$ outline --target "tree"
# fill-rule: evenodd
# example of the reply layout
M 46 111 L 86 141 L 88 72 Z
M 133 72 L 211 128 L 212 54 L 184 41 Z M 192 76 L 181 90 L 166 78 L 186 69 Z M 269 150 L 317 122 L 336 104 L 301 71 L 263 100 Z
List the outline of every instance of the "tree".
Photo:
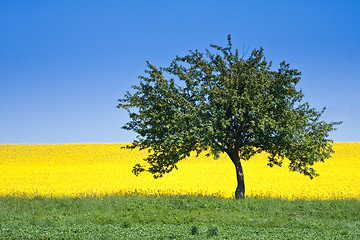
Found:
M 334 126 L 342 122 L 320 122 L 321 115 L 326 110 L 318 111 L 302 101 L 304 93 L 296 88 L 302 74 L 283 61 L 277 70 L 272 70 L 272 62 L 266 62 L 262 48 L 253 50 L 248 58 L 244 59 L 245 55 L 239 56 L 239 50 L 233 51 L 230 34 L 227 46 L 209 45 L 215 50 L 215 54 L 208 50 L 204 53 L 194 50 L 184 57 L 176 57 L 168 67 L 156 67 L 147 62 L 146 76 L 140 76 L 140 84 L 133 87 L 134 93 L 127 92 L 117 107 L 128 110 L 131 121 L 122 127 L 127 130 L 132 130 L 139 134 L 132 144 L 130 148 L 148 149 L 150 155 L 144 160 L 150 164 L 148 168 L 136 163 L 132 172 L 137 175 L 145 170 L 153 174 L 155 178 L 161 177 L 174 169 L 179 161 L 189 156 L 194 151 L 198 154 L 206 150 L 217 159 L 222 151 L 229 156 L 235 167 L 238 184 L 235 193 L 235 198 L 245 198 L 244 176 L 241 161 L 246 161 L 256 154 L 264 151 L 268 153 L 268 164 L 271 168 L 275 165 L 281 166 L 284 158 L 290 159 L 289 169 L 303 174 L 312 178 L 318 175 L 311 166 L 316 162 L 329 158 L 333 152 L 329 132 L 335 130 Z

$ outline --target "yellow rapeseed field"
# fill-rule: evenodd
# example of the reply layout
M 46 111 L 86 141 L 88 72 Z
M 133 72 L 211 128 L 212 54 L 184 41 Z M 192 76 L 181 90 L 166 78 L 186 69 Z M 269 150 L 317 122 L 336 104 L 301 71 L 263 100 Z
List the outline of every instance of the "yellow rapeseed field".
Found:
M 145 172 L 136 177 L 131 172 L 134 164 L 141 162 L 148 152 L 135 150 L 121 149 L 127 144 L 56 144 L 52 145 L 0 145 L 0 196 L 25 196 L 29 197 L 39 195 L 49 197 L 60 197 L 64 196 L 79 197 L 93 195 L 98 196 L 115 195 L 121 193 L 139 193 L 151 195 L 166 194 L 182 194 L 214 195 L 226 198 L 232 198 L 236 187 L 236 178 L 233 164 L 226 155 L 221 155 L 220 160 L 214 160 L 210 157 L 203 155 L 191 157 L 179 163 L 179 170 L 175 170 L 160 179 L 153 179 L 151 174 Z M 275 167 L 271 168 L 266 165 L 266 154 L 259 154 L 243 164 L 245 177 L 246 195 L 250 196 L 295 199 L 332 199 L 337 198 L 344 199 L 351 198 L 360 199 L 360 143 L 334 143 L 333 148 L 337 152 L 323 163 L 319 163 L 314 167 L 320 175 L 312 180 L 298 173 L 289 172 L 286 161 L 283 167 Z

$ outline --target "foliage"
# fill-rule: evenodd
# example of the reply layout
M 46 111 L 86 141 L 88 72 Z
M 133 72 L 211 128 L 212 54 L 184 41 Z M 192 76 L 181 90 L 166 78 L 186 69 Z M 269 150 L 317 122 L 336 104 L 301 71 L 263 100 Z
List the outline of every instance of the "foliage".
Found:
M 216 226 L 211 226 L 208 228 L 208 232 L 210 237 L 217 236 L 219 232 L 218 227 Z
M 176 168 L 179 161 L 189 156 L 192 151 L 199 153 L 209 148 L 215 159 L 222 152 L 227 153 L 239 171 L 238 180 L 243 182 L 243 177 L 240 160 L 248 160 L 258 152 L 268 152 L 268 166 L 282 165 L 284 158 L 290 159 L 289 168 L 312 178 L 318 175 L 311 166 L 315 163 L 328 158 L 333 151 L 330 143 L 329 134 L 339 122 L 327 122 L 319 120 L 325 108 L 319 112 L 303 101 L 304 93 L 296 88 L 302 74 L 296 69 L 292 69 L 288 63 L 282 62 L 277 70 L 272 70 L 272 63 L 266 60 L 262 48 L 253 51 L 247 59 L 239 55 L 238 50 L 233 51 L 230 35 L 228 35 L 228 45 L 224 48 L 217 45 L 210 45 L 217 52 L 213 53 L 207 48 L 205 54 L 196 50 L 183 57 L 176 57 L 168 67 L 157 67 L 147 62 L 146 76 L 140 76 L 140 84 L 133 87 L 134 93 L 127 92 L 124 98 L 120 99 L 118 107 L 128 110 L 131 120 L 122 128 L 138 132 L 138 137 L 133 143 L 132 148 L 148 149 L 149 155 L 145 160 L 151 166 L 147 168 L 139 164 L 135 165 L 133 171 L 136 175 L 145 170 L 153 174 L 155 178 L 160 177 Z
M 199 229 L 198 226 L 194 225 L 192 225 L 191 228 L 191 234 L 194 235 L 198 234 L 199 233 Z

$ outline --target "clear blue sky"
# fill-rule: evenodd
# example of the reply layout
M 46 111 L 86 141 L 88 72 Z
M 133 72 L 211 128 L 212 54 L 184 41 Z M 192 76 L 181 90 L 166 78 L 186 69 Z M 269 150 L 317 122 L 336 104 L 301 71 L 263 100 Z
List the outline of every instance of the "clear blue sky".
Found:
M 60 143 L 131 142 L 136 134 L 120 129 L 129 120 L 127 112 L 115 108 L 117 102 L 131 86 L 139 83 L 138 75 L 143 75 L 147 60 L 157 66 L 167 66 L 176 55 L 185 55 L 191 49 L 205 50 L 211 43 L 225 45 L 227 35 L 231 33 L 234 47 L 243 50 L 264 47 L 267 60 L 273 60 L 275 67 L 283 59 L 303 73 L 299 86 L 305 93 L 306 101 L 319 110 L 326 105 L 327 109 L 323 116 L 323 121 L 344 121 L 330 137 L 336 141 L 360 141 L 360 1 L 227 1 L 198 1 L 194 0 L 170 1 L 112 1 L 100 0 L 96 1 L 56 0 L 36 1 L 0 0 L 0 144 L 17 143 Z

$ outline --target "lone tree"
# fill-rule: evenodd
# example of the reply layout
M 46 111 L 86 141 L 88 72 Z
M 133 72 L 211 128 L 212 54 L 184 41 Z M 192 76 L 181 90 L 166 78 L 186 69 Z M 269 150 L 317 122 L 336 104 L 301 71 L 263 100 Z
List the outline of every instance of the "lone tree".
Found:
M 215 54 L 208 50 L 204 53 L 194 50 L 184 57 L 176 57 L 168 67 L 156 67 L 147 62 L 146 76 L 140 76 L 140 84 L 133 87 L 134 93 L 127 92 L 117 107 L 127 109 L 132 120 L 122 127 L 127 130 L 132 130 L 139 134 L 138 138 L 133 142 L 130 148 L 148 149 L 149 155 L 145 160 L 151 166 L 147 168 L 139 164 L 134 165 L 133 172 L 136 176 L 143 171 L 148 171 L 156 178 L 161 177 L 174 169 L 179 161 L 189 156 L 194 150 L 198 154 L 207 150 L 217 159 L 222 151 L 227 154 L 235 166 L 238 185 L 235 192 L 235 198 L 245 198 L 244 176 L 241 161 L 248 160 L 254 155 L 263 151 L 268 153 L 268 164 L 271 168 L 275 165 L 281 166 L 284 158 L 290 159 L 289 169 L 303 174 L 312 178 L 318 175 L 311 166 L 316 162 L 323 161 L 333 153 L 329 132 L 335 130 L 334 126 L 342 122 L 332 122 L 328 123 L 319 120 L 325 108 L 320 112 L 313 108 L 306 102 L 302 102 L 304 95 L 296 86 L 300 79 L 301 73 L 296 69 L 290 68 L 289 64 L 282 62 L 276 71 L 271 68 L 271 62 L 266 61 L 262 48 L 253 50 L 250 56 L 246 59 L 237 50 L 233 51 L 230 34 L 226 48 L 215 45 L 209 45 L 215 50 Z

